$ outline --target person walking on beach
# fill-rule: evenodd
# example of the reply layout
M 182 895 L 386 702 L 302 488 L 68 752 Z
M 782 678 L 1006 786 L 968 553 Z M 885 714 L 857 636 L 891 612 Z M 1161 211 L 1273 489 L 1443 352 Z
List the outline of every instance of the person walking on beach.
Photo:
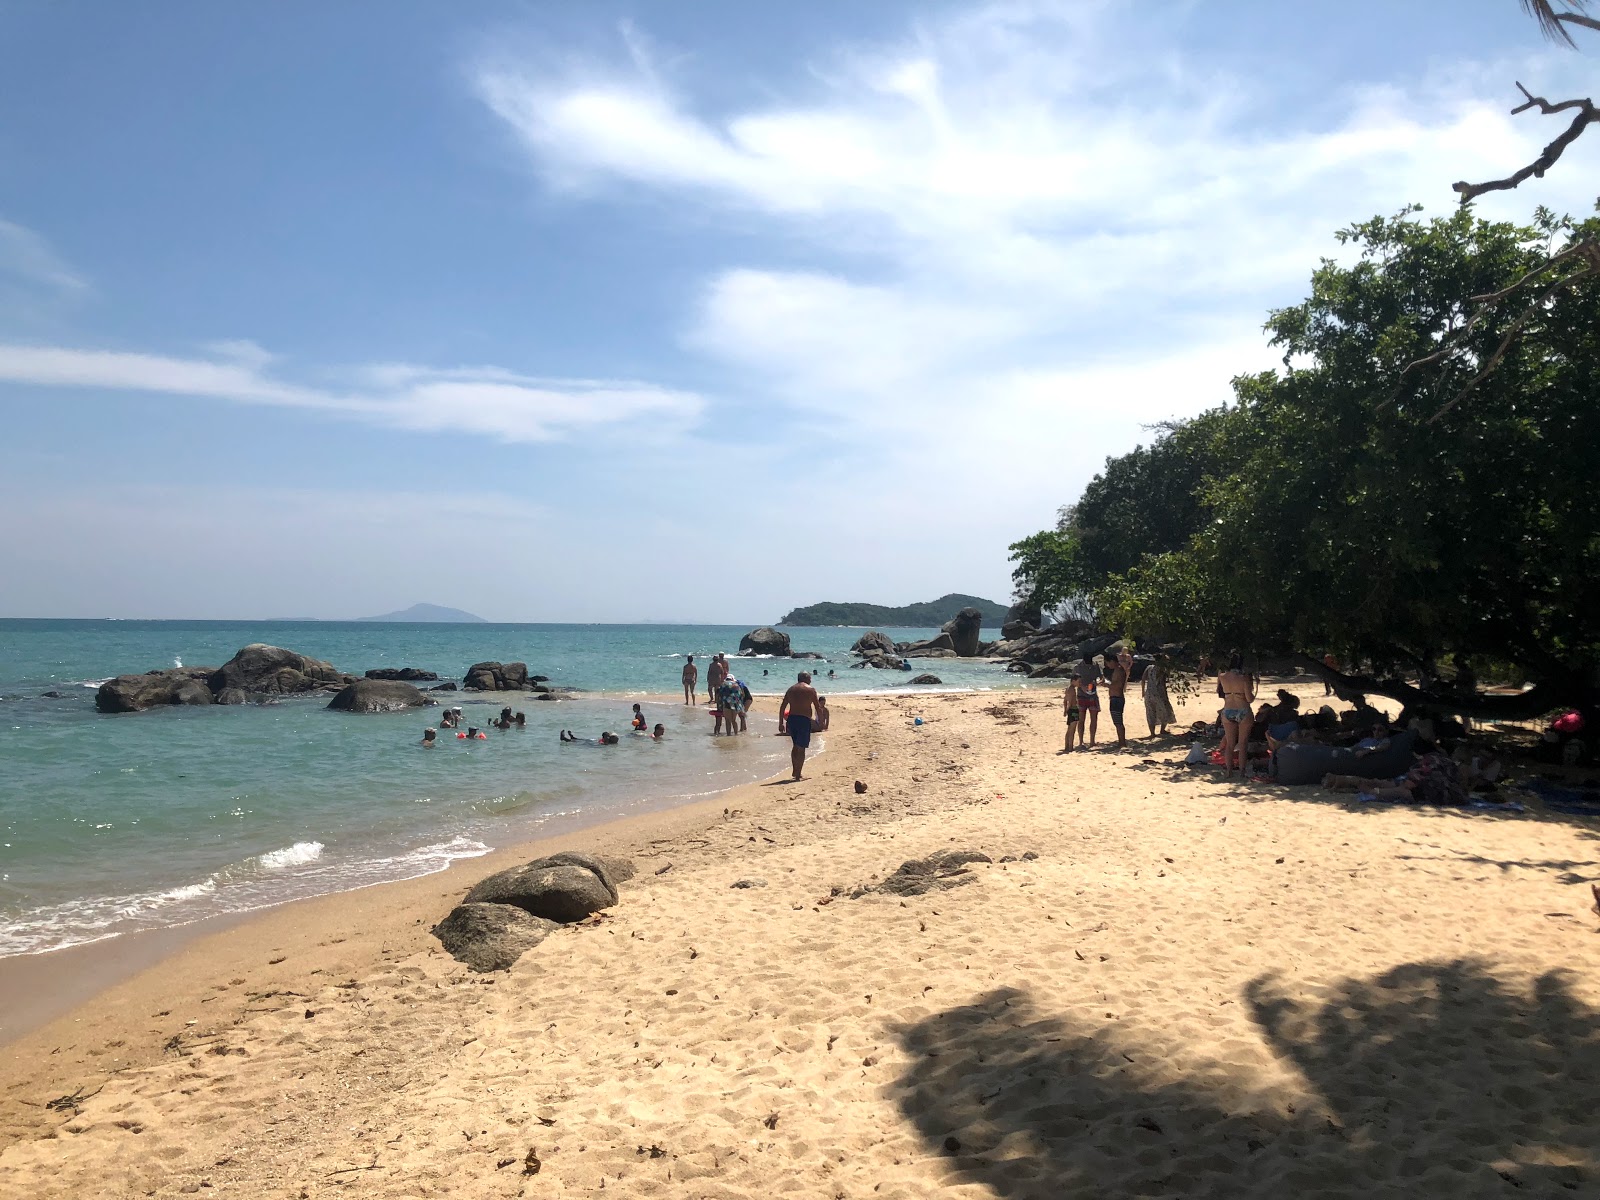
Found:
M 1255 698 L 1250 675 L 1244 671 L 1242 654 L 1233 654 L 1226 669 L 1218 678 L 1217 693 L 1225 700 L 1221 715 L 1223 725 L 1222 752 L 1225 779 L 1231 776 L 1236 761 L 1242 779 L 1245 773 L 1247 761 L 1247 745 L 1254 718 L 1251 706 Z
M 1063 711 L 1067 723 L 1064 749 L 1060 753 L 1071 752 L 1074 748 L 1074 740 L 1078 733 L 1081 713 L 1078 703 L 1078 693 L 1076 679 L 1069 682 L 1064 690 L 1063 703 Z
M 1097 687 L 1100 672 L 1090 655 L 1085 654 L 1074 671 L 1074 682 L 1077 688 L 1080 713 L 1078 745 L 1082 746 L 1084 742 L 1085 725 L 1087 725 L 1088 745 L 1094 745 L 1097 738 L 1097 727 L 1100 708 Z
M 1117 746 L 1122 749 L 1127 745 L 1124 716 L 1128 678 L 1128 669 L 1123 664 L 1121 654 L 1116 658 L 1108 661 L 1106 674 L 1108 687 L 1110 716 L 1117 735 Z
M 1323 665 L 1332 671 L 1337 672 L 1341 669 L 1338 660 L 1330 650 L 1323 657 Z M 1325 696 L 1334 695 L 1334 690 L 1331 681 L 1324 678 Z
M 809 672 L 799 672 L 797 683 L 787 690 L 781 701 L 778 718 L 780 736 L 788 735 L 792 742 L 791 760 L 793 780 L 800 781 L 803 777 L 803 767 L 810 740 L 819 697 L 811 682 Z
M 685 697 L 685 704 L 691 706 L 696 702 L 696 687 L 699 673 L 698 668 L 695 664 L 693 655 L 688 655 L 682 671 L 682 681 Z
M 1158 652 L 1141 678 L 1141 687 L 1147 720 L 1152 738 L 1159 734 L 1165 737 L 1168 725 L 1175 722 L 1175 716 L 1167 690 L 1170 661 L 1164 653 Z

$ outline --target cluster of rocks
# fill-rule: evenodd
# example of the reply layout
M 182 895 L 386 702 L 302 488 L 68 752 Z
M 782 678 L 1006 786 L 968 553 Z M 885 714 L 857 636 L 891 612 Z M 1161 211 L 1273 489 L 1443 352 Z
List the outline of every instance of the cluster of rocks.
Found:
M 635 877 L 634 866 L 626 859 L 563 851 L 486 877 L 431 931 L 449 954 L 478 973 L 506 969 L 561 925 L 577 922 L 619 902 L 618 885 Z
M 993 644 L 981 642 L 982 614 L 977 608 L 969 607 L 963 609 L 942 627 L 941 632 L 933 638 L 917 642 L 894 643 L 885 633 L 874 630 L 862 636 L 851 648 L 859 660 L 852 666 L 886 669 L 911 670 L 908 658 L 969 658 L 986 656 Z
M 437 673 L 413 667 L 372 669 L 361 678 L 341 671 L 329 663 L 291 650 L 263 644 L 247 645 L 220 667 L 177 667 L 115 677 L 100 686 L 96 694 L 96 707 L 103 713 L 137 712 L 160 706 L 262 703 L 288 696 L 331 695 L 329 709 L 364 713 L 396 711 L 435 703 L 415 684 L 439 680 Z M 475 691 L 533 691 L 550 700 L 565 689 L 549 688 L 545 676 L 529 674 L 526 664 L 490 662 L 475 663 L 467 672 L 462 686 Z M 458 685 L 449 681 L 434 685 L 429 691 L 455 691 Z
M 469 668 L 463 680 L 462 687 L 468 691 L 530 691 L 540 693 L 549 693 L 554 690 L 547 686 L 548 676 L 530 674 L 526 664 L 522 662 L 503 663 L 496 661 L 486 661 L 474 664 Z

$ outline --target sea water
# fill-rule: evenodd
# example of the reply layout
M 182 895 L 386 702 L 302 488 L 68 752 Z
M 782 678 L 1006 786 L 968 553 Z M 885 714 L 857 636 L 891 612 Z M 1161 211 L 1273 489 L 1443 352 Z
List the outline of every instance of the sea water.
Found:
M 714 651 L 733 652 L 746 627 L 680 626 L 0 620 L 0 957 L 37 952 L 442 870 L 452 862 L 536 836 L 555 819 L 597 820 L 710 794 L 782 770 L 788 742 L 775 736 L 776 701 L 758 702 L 745 738 L 713 738 L 707 713 L 675 701 L 642 701 L 647 721 L 668 729 L 662 742 L 626 734 L 632 696 L 681 695 L 680 674 L 687 653 L 703 666 Z M 417 744 L 439 709 L 362 716 L 328 711 L 325 695 L 260 705 L 162 708 L 135 714 L 99 714 L 94 689 L 109 676 L 178 665 L 216 666 L 253 641 L 285 646 L 356 674 L 378 667 L 419 667 L 459 683 L 468 665 L 483 660 L 522 661 L 553 685 L 581 689 L 570 699 L 548 703 L 530 695 L 438 694 L 489 736 L 469 744 L 445 729 L 433 750 Z M 860 629 L 791 629 L 795 650 L 822 653 L 823 660 L 737 659 L 734 671 L 760 697 L 782 692 L 799 669 L 811 669 L 824 692 L 905 689 L 904 673 L 851 669 L 848 648 Z M 1010 687 L 1019 680 L 996 664 L 934 660 L 925 664 L 950 688 Z M 507 702 L 527 714 L 527 728 L 502 733 L 485 727 Z M 617 747 L 560 744 L 562 728 L 588 739 L 607 728 L 625 734 Z M 894 629 L 896 641 L 928 637 L 935 631 Z

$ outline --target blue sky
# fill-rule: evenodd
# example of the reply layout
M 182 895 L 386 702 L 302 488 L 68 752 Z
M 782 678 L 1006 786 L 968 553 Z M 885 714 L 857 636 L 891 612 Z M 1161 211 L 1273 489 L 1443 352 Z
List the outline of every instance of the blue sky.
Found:
M 903 603 L 954 590 L 1006 596 L 1006 543 L 1048 523 L 1107 456 L 1132 448 L 1147 424 L 1220 402 L 1232 375 L 1272 364 L 1259 329 L 1267 308 L 1297 301 L 1336 227 L 1415 201 L 1446 212 L 1452 180 L 1500 175 L 1529 160 L 1557 129 L 1536 117 L 1510 118 L 1516 78 L 1550 94 L 1592 94 L 1595 56 L 1548 46 L 1512 0 L 1279 4 L 1080 0 L 945 4 L 579 3 L 117 4 L 0 1 L 0 499 L 0 616 L 353 616 L 426 599 L 506 620 L 773 620 L 789 607 L 828 598 Z M 1495 216 L 1591 208 L 1600 139 L 1589 139 L 1546 180 L 1479 206 Z

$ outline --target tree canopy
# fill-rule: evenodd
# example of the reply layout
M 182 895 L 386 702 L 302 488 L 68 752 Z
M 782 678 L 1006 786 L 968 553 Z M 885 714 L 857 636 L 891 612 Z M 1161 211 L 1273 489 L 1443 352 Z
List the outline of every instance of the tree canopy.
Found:
M 1271 313 L 1266 328 L 1284 355 L 1283 369 L 1234 380 L 1235 403 L 1165 427 L 1152 446 L 1109 461 L 1059 527 L 1013 545 L 1019 591 L 1049 601 L 1086 593 L 1107 625 L 1137 636 L 1185 639 L 1215 651 L 1242 648 L 1320 656 L 1331 648 L 1342 660 L 1431 680 L 1448 662 L 1497 665 L 1543 686 L 1523 704 L 1593 702 L 1600 659 L 1600 285 L 1581 259 L 1552 265 L 1552 250 L 1600 233 L 1600 221 L 1575 225 L 1541 210 L 1529 226 L 1486 221 L 1466 210 L 1424 222 L 1410 212 L 1353 226 L 1339 236 L 1360 252 L 1354 263 L 1322 262 L 1305 303 Z M 1538 287 L 1512 287 L 1533 271 L 1545 271 Z

